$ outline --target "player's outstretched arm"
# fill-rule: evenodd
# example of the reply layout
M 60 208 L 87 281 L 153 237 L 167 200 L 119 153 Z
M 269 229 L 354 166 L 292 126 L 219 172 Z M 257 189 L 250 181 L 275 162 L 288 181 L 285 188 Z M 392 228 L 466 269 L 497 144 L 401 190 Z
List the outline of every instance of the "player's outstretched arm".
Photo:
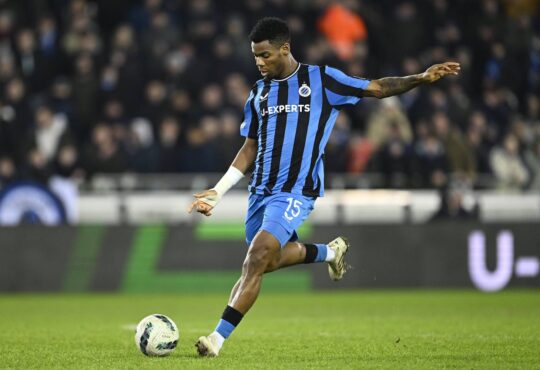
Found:
M 188 208 L 188 212 L 191 213 L 194 209 L 198 212 L 207 216 L 211 215 L 213 209 L 221 199 L 225 193 L 241 179 L 251 166 L 255 160 L 257 151 L 257 141 L 254 139 L 246 138 L 244 144 L 237 154 L 229 169 L 213 188 L 194 194 L 195 199 Z
M 432 65 L 424 73 L 401 77 L 388 77 L 375 80 L 372 80 L 364 92 L 364 96 L 380 98 L 379 99 L 401 94 L 414 88 L 422 84 L 431 83 L 436 81 L 448 75 L 458 75 L 460 70 L 460 64 L 455 62 L 447 62 L 445 63 Z

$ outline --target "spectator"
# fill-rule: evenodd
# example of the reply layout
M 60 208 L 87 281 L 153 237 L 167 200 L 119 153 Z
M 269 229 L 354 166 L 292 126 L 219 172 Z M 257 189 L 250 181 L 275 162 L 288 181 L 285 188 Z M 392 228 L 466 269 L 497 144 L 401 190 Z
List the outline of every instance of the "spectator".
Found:
M 349 157 L 347 167 L 348 172 L 353 173 L 361 173 L 366 172 L 366 168 L 369 166 L 371 158 L 374 154 L 375 151 L 371 142 L 364 137 L 357 135 L 350 139 L 349 149 Z
M 35 125 L 32 129 L 28 140 L 30 150 L 37 152 L 31 155 L 31 163 L 40 168 L 42 160 L 45 164 L 50 164 L 56 156 L 59 147 L 69 140 L 69 135 L 67 127 L 67 122 L 64 116 L 55 114 L 50 106 L 46 105 L 42 105 L 36 110 L 34 118 Z
M 49 179 L 52 174 L 52 170 L 51 166 L 48 162 L 43 154 L 36 148 L 32 148 L 27 152 L 27 156 L 26 161 L 22 168 L 21 178 L 27 180 L 35 181 L 43 184 L 47 184 Z
M 447 157 L 444 146 L 440 139 L 429 131 L 428 124 L 423 121 L 417 124 L 417 138 L 413 147 L 412 178 L 412 183 L 413 187 L 424 188 L 441 188 L 447 185 L 448 181 L 449 166 Z
M 379 104 L 378 108 L 374 110 L 369 119 L 367 125 L 367 138 L 371 141 L 375 148 L 383 147 L 392 136 L 398 134 L 403 141 L 407 144 L 412 141 L 412 132 L 411 125 L 408 119 L 401 109 L 398 98 L 393 97 L 382 100 Z
M 182 128 L 179 122 L 173 116 L 168 116 L 160 122 L 159 131 L 159 162 L 158 172 L 172 173 L 184 171 L 187 164 L 183 155 L 183 151 L 181 147 L 181 138 Z M 182 145 L 183 148 L 186 145 Z
M 140 32 L 148 27 L 150 23 L 151 15 L 163 8 L 163 0 L 144 0 L 142 6 L 138 5 L 132 6 L 130 13 L 130 20 L 133 25 L 138 32 Z
M 134 120 L 131 124 L 128 140 L 129 161 L 132 171 L 143 173 L 148 173 L 157 171 L 158 152 L 156 147 L 154 144 L 154 135 L 152 126 L 148 120 L 139 118 Z
M 242 110 L 245 103 L 246 98 L 250 92 L 250 88 L 245 78 L 242 74 L 238 73 L 232 73 L 227 75 L 225 79 L 225 87 L 226 101 L 228 105 L 235 109 Z
M 204 115 L 209 114 L 217 116 L 224 107 L 224 101 L 223 90 L 219 85 L 215 84 L 210 84 L 203 89 L 200 96 L 200 100 L 201 110 L 200 115 Z
M 438 211 L 430 218 L 430 222 L 443 221 L 465 221 L 475 219 L 478 217 L 477 212 L 478 212 L 476 206 L 472 209 L 467 209 L 464 204 L 464 192 L 460 189 L 451 187 L 451 188 L 442 190 L 440 193 L 441 204 Z
M 37 23 L 37 28 L 34 32 L 35 55 L 39 64 L 37 69 L 39 81 L 33 81 L 31 88 L 37 92 L 41 92 L 49 87 L 58 75 L 62 74 L 66 67 L 64 56 L 60 49 L 59 42 L 59 33 L 55 19 L 51 14 L 41 16 Z
M 347 172 L 347 163 L 349 152 L 349 139 L 351 132 L 351 123 L 349 117 L 345 114 L 341 114 L 337 119 L 334 126 L 334 129 L 330 137 L 325 150 L 325 170 L 330 173 Z
M 157 132 L 157 127 L 167 113 L 167 93 L 165 85 L 162 81 L 156 80 L 152 80 L 147 84 L 145 92 L 146 97 L 146 101 L 138 115 L 147 119 L 151 122 L 154 132 Z
M 321 32 L 326 36 L 340 58 L 344 60 L 349 60 L 353 57 L 354 43 L 360 41 L 364 41 L 367 37 L 367 32 L 365 22 L 360 16 L 341 4 L 332 4 L 327 7 L 324 14 L 318 22 L 318 26 Z
M 146 57 L 149 58 L 147 66 L 148 75 L 154 78 L 159 78 L 163 76 L 163 61 L 168 51 L 175 47 L 179 39 L 180 31 L 171 23 L 169 14 L 163 11 L 157 11 L 150 16 L 150 26 L 147 30 L 143 31 L 142 38 L 142 49 Z
M 529 186 L 529 190 L 540 191 L 540 135 L 534 143 L 531 148 L 526 151 L 525 156 L 525 161 L 531 174 L 531 181 Z
M 193 119 L 194 113 L 192 108 L 193 104 L 192 99 L 190 94 L 187 90 L 183 89 L 178 89 L 171 92 L 169 104 L 171 110 L 171 114 L 177 117 L 183 122 L 191 122 Z
M 237 153 L 237 149 L 243 145 L 243 138 L 238 133 L 238 124 L 241 120 L 239 116 L 233 111 L 228 110 L 221 114 L 219 118 L 220 122 L 219 123 L 220 129 L 219 138 L 217 143 L 219 154 L 218 156 L 220 164 L 220 170 L 225 172 L 234 159 Z
M 103 110 L 103 115 L 101 121 L 106 123 L 109 125 L 121 125 L 128 126 L 128 120 L 125 114 L 124 106 L 119 100 L 113 99 L 109 99 L 104 103 Z
M 67 143 L 59 148 L 54 164 L 54 172 L 58 175 L 66 178 L 70 178 L 80 180 L 84 178 L 85 174 L 81 167 L 79 152 L 77 148 L 71 143 Z
M 188 47 L 179 47 L 168 53 L 164 58 L 164 78 L 170 87 L 176 87 L 185 85 L 189 81 L 189 77 L 187 74 L 187 69 L 193 61 L 192 49 Z
M 53 81 L 50 91 L 50 95 L 51 105 L 56 112 L 65 116 L 70 123 L 76 122 L 75 109 L 73 99 L 73 91 L 71 81 L 67 78 L 63 76 L 59 76 Z
M 426 33 L 422 31 L 422 23 L 416 2 L 410 1 L 404 1 L 396 5 L 393 4 L 385 9 L 385 18 L 390 20 L 390 22 L 393 26 L 387 34 L 387 38 L 382 41 L 385 45 L 394 45 L 390 48 L 385 48 L 383 56 L 384 60 L 400 64 L 404 58 L 419 54 L 421 46 L 427 42 L 425 38 Z M 408 32 L 402 32 L 403 29 L 407 29 Z
M 99 89 L 94 61 L 89 54 L 82 54 L 75 59 L 75 75 L 73 81 L 73 99 L 77 120 L 77 126 L 72 128 L 80 142 L 84 142 L 86 137 L 88 137 L 93 123 L 96 119 L 96 113 L 98 110 L 98 95 Z
M 236 72 L 241 72 L 240 65 L 233 52 L 234 48 L 231 40 L 225 37 L 219 37 L 213 42 L 212 59 L 216 65 L 211 70 L 211 80 L 222 82 L 228 74 Z
M 115 98 L 120 100 L 125 106 L 136 107 L 140 105 L 142 96 L 141 92 L 144 88 L 145 84 L 145 78 L 143 64 L 144 61 L 139 53 L 140 48 L 136 41 L 133 30 L 127 25 L 121 25 L 115 32 L 107 66 L 102 71 L 102 88 Z
M 17 65 L 26 83 L 30 86 L 35 86 L 35 92 L 39 92 L 45 83 L 39 69 L 40 69 L 41 63 L 40 56 L 37 50 L 33 31 L 29 29 L 23 29 L 17 33 L 16 45 Z
M 17 77 L 15 60 L 10 52 L 4 55 L 0 54 L 0 84 L 4 85 L 8 81 Z
M 111 128 L 103 123 L 99 123 L 92 129 L 92 141 L 86 146 L 84 161 L 85 167 L 90 177 L 97 173 L 118 173 L 125 172 L 128 168 L 128 162 L 127 157 L 114 137 Z
M 526 116 L 530 122 L 537 120 L 536 121 L 540 120 L 540 97 L 537 95 L 532 94 L 527 97 L 526 102 Z M 540 64 L 540 57 L 538 61 Z
M 437 112 L 432 117 L 432 122 L 434 133 L 443 144 L 449 167 L 450 174 L 458 180 L 465 181 L 469 184 L 473 183 L 476 173 L 476 169 L 473 154 L 465 142 L 462 135 L 453 125 L 446 114 L 442 112 Z
M 16 179 L 17 176 L 15 164 L 11 158 L 6 156 L 0 156 L 0 188 L 4 187 Z
M 194 127 L 189 129 L 186 136 L 187 142 L 187 146 L 184 152 L 185 156 L 183 169 L 188 172 L 210 172 L 220 167 L 216 164 L 217 152 L 214 147 L 206 144 L 213 141 L 217 137 L 218 129 L 217 123 L 214 117 L 210 116 L 206 116 L 202 118 L 201 127 Z
M 529 175 L 526 167 L 519 155 L 519 144 L 518 140 L 514 134 L 507 134 L 504 139 L 502 146 L 498 146 L 491 150 L 490 161 L 492 169 L 498 181 L 497 186 L 498 189 L 504 191 L 515 191 L 523 189 L 527 183 Z
M 18 78 L 14 78 L 5 84 L 4 101 L 0 122 L 0 150 L 9 153 L 16 158 L 20 158 L 20 143 L 24 138 L 31 126 L 32 116 L 27 99 L 27 95 L 26 86 L 22 79 Z
M 384 178 L 383 186 L 390 188 L 403 188 L 409 185 L 408 177 L 411 172 L 411 164 L 409 147 L 407 142 L 403 137 L 400 129 L 396 126 L 392 126 L 390 130 L 388 138 L 376 157 L 378 164 L 377 168 L 380 168 Z
M 483 94 L 483 100 L 481 104 L 483 113 L 486 116 L 489 127 L 488 134 L 488 138 L 491 142 L 493 144 L 501 141 L 506 129 L 507 123 L 509 122 L 511 109 L 507 101 L 507 95 L 504 89 L 487 88 Z
M 474 161 L 474 165 L 479 174 L 487 174 L 491 173 L 491 168 L 489 162 L 489 144 L 486 138 L 487 136 L 487 124 L 486 119 L 482 112 L 476 111 L 471 114 L 469 120 L 469 124 L 466 133 L 466 143 L 469 150 L 473 153 Z

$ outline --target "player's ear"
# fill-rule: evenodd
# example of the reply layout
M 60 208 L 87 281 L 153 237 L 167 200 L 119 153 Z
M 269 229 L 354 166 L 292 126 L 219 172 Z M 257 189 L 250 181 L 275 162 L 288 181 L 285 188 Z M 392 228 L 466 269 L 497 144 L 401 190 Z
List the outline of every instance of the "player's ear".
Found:
M 285 56 L 289 55 L 290 51 L 290 45 L 287 41 L 286 43 L 282 44 L 280 48 L 280 50 L 281 54 Z

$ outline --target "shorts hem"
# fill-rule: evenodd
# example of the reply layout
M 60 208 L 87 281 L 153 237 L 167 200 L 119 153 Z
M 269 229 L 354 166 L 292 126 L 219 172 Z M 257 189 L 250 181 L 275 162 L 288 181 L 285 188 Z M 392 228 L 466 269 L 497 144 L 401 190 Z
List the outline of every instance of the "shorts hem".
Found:
M 290 239 L 293 233 L 286 230 L 280 223 L 271 221 L 267 221 L 264 225 L 262 225 L 260 229 L 261 231 L 263 230 L 269 233 L 277 239 L 280 244 L 280 247 L 283 248 L 287 243 Z M 279 233 L 275 231 L 276 227 L 281 231 L 282 231 L 281 235 L 276 235 Z M 275 225 L 277 226 L 272 226 Z

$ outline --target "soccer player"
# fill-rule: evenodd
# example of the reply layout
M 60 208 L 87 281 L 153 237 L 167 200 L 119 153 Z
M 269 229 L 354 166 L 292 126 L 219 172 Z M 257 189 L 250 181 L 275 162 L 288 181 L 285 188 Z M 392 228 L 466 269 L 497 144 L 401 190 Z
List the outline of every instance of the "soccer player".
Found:
M 348 241 L 343 237 L 338 237 L 329 243 L 309 244 L 297 242 L 296 231 L 313 209 L 316 199 L 324 194 L 324 171 L 323 164 L 324 150 L 341 107 L 357 103 L 364 97 L 383 98 L 403 93 L 419 85 L 434 82 L 447 75 L 458 75 L 460 68 L 459 63 L 449 62 L 431 66 L 424 73 L 403 77 L 390 77 L 374 80 L 369 80 L 350 76 L 337 69 L 327 66 L 309 65 L 297 62 L 291 53 L 289 29 L 285 21 L 277 18 L 264 18 L 257 23 L 250 34 L 251 46 L 256 64 L 263 78 L 255 83 L 246 102 L 240 132 L 246 139 L 229 169 L 214 188 L 195 194 L 195 199 L 187 211 L 195 210 L 208 217 L 226 192 L 239 181 L 254 163 L 254 168 L 249 185 L 250 196 L 245 224 L 248 249 L 241 276 L 233 288 L 227 305 L 214 331 L 210 335 L 200 337 L 195 346 L 201 356 L 217 356 L 223 344 L 255 302 L 259 293 L 264 274 L 295 264 L 327 262 L 331 280 L 340 280 L 347 269 L 344 257 L 349 247 Z

